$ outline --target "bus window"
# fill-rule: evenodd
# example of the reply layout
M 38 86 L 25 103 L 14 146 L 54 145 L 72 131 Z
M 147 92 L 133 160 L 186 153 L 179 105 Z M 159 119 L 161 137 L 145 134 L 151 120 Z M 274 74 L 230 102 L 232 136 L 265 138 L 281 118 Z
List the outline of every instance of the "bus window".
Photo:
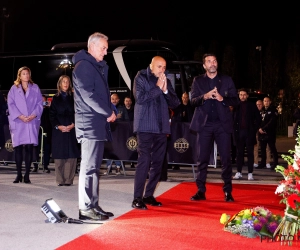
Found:
M 162 41 L 148 40 L 117 40 L 115 41 L 109 41 L 109 47 L 108 52 L 104 59 L 107 63 L 109 67 L 108 76 L 108 82 L 111 92 L 117 92 L 121 97 L 127 95 L 132 97 L 133 82 L 136 75 L 139 70 L 147 68 L 151 62 L 151 59 L 155 56 L 161 56 L 166 60 L 167 64 L 168 76 L 179 97 L 181 97 L 182 91 L 190 91 L 190 86 L 194 76 L 197 75 L 197 63 L 190 61 L 180 61 L 180 56 L 174 45 Z M 69 44 L 60 44 L 56 45 L 49 51 L 31 52 L 0 54 L 0 66 L 3 73 L 0 82 L 0 86 L 3 93 L 7 93 L 16 77 L 17 72 L 20 67 L 26 66 L 30 68 L 32 72 L 32 78 L 35 83 L 38 84 L 43 94 L 50 94 L 52 95 L 56 93 L 56 85 L 60 76 L 64 74 L 72 78 L 72 71 L 74 67 L 72 63 L 72 58 L 75 53 L 81 49 L 86 49 L 86 43 L 71 43 Z

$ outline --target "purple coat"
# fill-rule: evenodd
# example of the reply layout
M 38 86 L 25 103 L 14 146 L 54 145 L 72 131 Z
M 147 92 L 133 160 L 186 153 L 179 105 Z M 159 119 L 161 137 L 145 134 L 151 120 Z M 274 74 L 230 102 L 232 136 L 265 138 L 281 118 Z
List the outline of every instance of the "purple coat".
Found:
M 43 108 L 42 101 L 43 103 L 42 95 L 40 90 L 37 84 L 28 84 L 28 89 L 25 96 L 21 84 L 17 88 L 14 84 L 10 90 L 7 97 L 7 101 L 9 114 L 8 118 L 9 122 L 9 126 L 13 147 L 26 144 L 31 144 L 38 145 L 38 136 L 40 125 L 40 119 L 42 114 Z M 26 116 L 35 115 L 38 117 L 27 123 L 25 123 L 17 117 L 23 114 Z

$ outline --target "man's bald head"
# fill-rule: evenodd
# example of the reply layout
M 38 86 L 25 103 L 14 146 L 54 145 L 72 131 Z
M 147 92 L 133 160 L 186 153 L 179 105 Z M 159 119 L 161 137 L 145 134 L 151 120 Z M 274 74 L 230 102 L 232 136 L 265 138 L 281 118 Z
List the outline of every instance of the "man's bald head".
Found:
M 154 58 L 153 56 L 150 66 L 151 71 L 156 77 L 160 77 L 160 75 L 164 73 L 166 69 L 166 63 L 165 59 L 159 56 L 155 56 Z

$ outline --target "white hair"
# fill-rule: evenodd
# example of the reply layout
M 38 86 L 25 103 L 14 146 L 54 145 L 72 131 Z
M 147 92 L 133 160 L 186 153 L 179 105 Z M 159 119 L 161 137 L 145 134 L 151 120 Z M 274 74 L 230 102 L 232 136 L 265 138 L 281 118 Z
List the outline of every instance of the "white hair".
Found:
M 107 39 L 109 38 L 105 35 L 101 33 L 97 32 L 93 33 L 93 34 L 89 36 L 88 41 L 87 47 L 89 48 L 91 44 L 91 43 L 95 43 L 101 39 L 109 40 Z

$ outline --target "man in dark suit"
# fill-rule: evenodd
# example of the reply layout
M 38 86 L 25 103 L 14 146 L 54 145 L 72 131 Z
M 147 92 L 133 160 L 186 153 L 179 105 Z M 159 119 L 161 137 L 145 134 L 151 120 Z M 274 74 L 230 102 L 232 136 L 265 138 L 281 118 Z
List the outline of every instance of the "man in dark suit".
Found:
M 191 104 L 196 107 L 190 127 L 190 129 L 197 132 L 197 159 L 198 171 L 196 181 L 198 190 L 196 194 L 191 197 L 191 200 L 205 200 L 207 170 L 214 141 L 216 142 L 222 165 L 222 179 L 224 183 L 223 188 L 225 195 L 225 201 L 230 202 L 234 201 L 232 194 L 232 175 L 231 156 L 230 152 L 231 148 L 231 134 L 233 131 L 233 119 L 229 106 L 236 106 L 238 103 L 237 91 L 231 77 L 224 75 L 218 74 L 217 69 L 218 65 L 216 56 L 213 54 L 205 54 L 203 57 L 203 66 L 206 71 L 205 74 L 195 77 L 192 85 L 191 94 Z
M 143 209 L 147 209 L 146 204 L 153 206 L 162 206 L 161 202 L 156 201 L 153 195 L 158 182 L 160 178 L 163 163 L 167 146 L 167 135 L 170 134 L 169 113 L 169 108 L 174 109 L 181 103 L 172 86 L 170 80 L 165 76 L 166 64 L 165 59 L 159 56 L 155 56 L 152 60 L 148 68 L 138 72 L 134 80 L 133 92 L 135 100 L 134 117 L 134 133 L 137 133 L 138 149 L 138 160 L 136 168 L 134 186 L 134 199 L 132 203 L 132 208 Z M 148 173 L 150 177 L 145 188 Z
M 175 109 L 173 110 L 174 112 L 174 114 L 172 118 L 172 121 L 183 122 L 191 122 L 193 115 L 194 111 L 194 107 L 191 106 L 188 93 L 184 92 L 182 95 L 182 101 L 180 105 Z
M 234 179 L 238 179 L 242 178 L 242 169 L 244 162 L 244 150 L 246 146 L 247 154 L 248 178 L 248 180 L 254 180 L 253 176 L 254 154 L 254 146 L 256 143 L 256 134 L 258 130 L 261 120 L 260 112 L 259 111 L 254 103 L 247 101 L 248 97 L 248 90 L 243 88 L 239 90 L 239 97 L 240 101 L 239 105 L 235 107 L 234 118 L 234 139 L 237 151 L 237 172 L 233 178 Z
M 128 96 L 127 95 L 124 99 L 124 103 L 123 110 L 121 118 L 122 121 L 133 121 L 134 115 L 134 106 L 132 102 L 132 99 Z
M 268 144 L 273 158 L 273 165 L 269 167 L 274 170 L 275 168 L 278 164 L 278 154 L 276 146 L 276 139 L 277 125 L 278 113 L 277 109 L 273 106 L 271 105 L 271 101 L 270 97 L 265 97 L 263 100 L 263 104 L 264 106 L 261 111 L 262 121 L 259 128 L 258 133 L 258 140 L 260 141 L 261 149 L 261 162 L 259 166 L 256 168 L 263 168 L 267 167 L 266 164 L 266 148 Z M 262 140 L 263 136 L 265 138 Z
M 79 219 L 86 220 L 105 220 L 112 216 L 114 213 L 104 211 L 99 205 L 99 183 L 100 167 L 102 162 L 104 150 L 104 143 L 111 140 L 110 122 L 116 121 L 116 115 L 111 101 L 107 78 L 108 74 L 108 67 L 106 63 L 103 59 L 107 53 L 108 45 L 108 37 L 103 34 L 96 32 L 89 37 L 88 42 L 88 51 L 81 50 L 75 54 L 72 60 L 75 66 L 73 73 L 74 96 L 75 112 L 76 136 L 78 141 L 81 145 L 81 159 L 79 181 L 78 187 L 79 195 Z

